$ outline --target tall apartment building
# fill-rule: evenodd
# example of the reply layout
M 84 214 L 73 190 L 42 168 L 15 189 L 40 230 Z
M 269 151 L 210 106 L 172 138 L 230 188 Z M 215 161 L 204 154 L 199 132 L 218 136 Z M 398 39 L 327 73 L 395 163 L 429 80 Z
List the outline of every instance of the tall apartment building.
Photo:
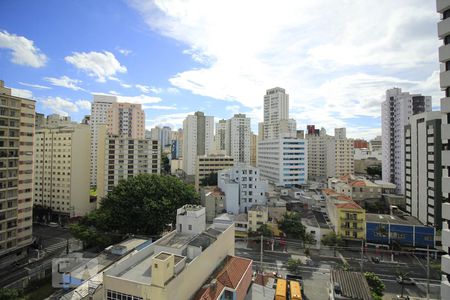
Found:
M 249 164 L 250 162 L 250 134 L 251 136 L 250 118 L 247 118 L 245 114 L 235 114 L 232 118 L 226 121 L 227 126 L 226 135 L 226 154 L 234 158 L 235 162 L 239 162 Z
M 441 20 L 438 24 L 438 33 L 439 39 L 443 40 L 443 44 L 439 49 L 439 60 L 441 64 L 440 83 L 441 89 L 445 91 L 445 97 L 441 99 L 442 122 L 441 127 L 442 151 L 441 155 L 442 163 L 442 218 L 443 222 L 442 227 L 442 250 L 450 254 L 450 0 L 437 0 L 437 11 L 441 16 Z M 447 254 L 442 256 L 442 264 L 441 269 L 443 273 L 441 287 L 441 299 L 450 299 L 450 256 Z
M 107 111 L 107 122 L 108 134 L 113 135 L 125 136 L 130 138 L 137 139 L 145 139 L 145 114 L 142 108 L 141 104 L 123 103 L 115 102 L 110 105 Z
M 27 256 L 26 247 L 32 243 L 32 223 L 33 189 L 34 170 L 33 165 L 33 148 L 35 125 L 35 101 L 17 97 L 11 95 L 11 90 L 5 87 L 3 81 L 0 81 L 0 264 L 13 262 Z
M 66 126 L 76 124 L 76 122 L 72 122 L 71 117 L 69 116 L 65 116 L 57 114 L 51 114 L 46 117 L 45 126 L 46 127 L 51 127 Z
M 183 133 L 184 137 L 183 150 L 183 170 L 188 175 L 195 175 L 197 156 L 202 156 L 213 152 L 214 144 L 214 116 L 205 116 L 203 112 L 197 112 L 192 115 L 188 115 L 183 122 Z
M 369 146 L 370 150 L 375 152 L 376 151 L 382 151 L 382 137 L 380 136 L 376 136 L 375 138 L 369 141 Z
M 266 139 L 259 142 L 258 147 L 258 163 L 257 163 L 261 176 L 277 186 L 287 186 L 304 185 L 307 183 L 308 173 L 308 166 L 307 141 L 301 139 L 286 137 L 282 138 L 274 139 Z
M 183 130 L 181 129 L 176 130 L 178 131 L 172 131 L 171 134 L 171 159 L 178 159 L 182 157 L 183 134 Z
M 260 169 L 244 164 L 238 164 L 235 166 L 218 172 L 218 187 L 225 193 L 225 208 L 227 212 L 236 215 L 240 213 L 246 213 L 254 205 L 266 205 L 267 201 L 266 194 L 268 191 L 268 183 L 260 178 Z
M 437 111 L 418 114 L 410 117 L 410 125 L 405 126 L 405 187 L 406 209 L 410 214 L 426 225 L 441 228 L 442 222 L 441 214 L 442 198 L 442 170 L 441 166 L 442 162 L 441 157 L 442 144 L 441 135 L 441 127 L 442 119 L 441 112 Z
M 223 119 L 216 123 L 216 124 L 214 140 L 215 148 L 216 152 L 219 152 L 226 151 L 226 140 L 227 124 L 227 120 Z
M 369 148 L 369 144 L 366 140 L 360 139 L 356 139 L 353 141 L 353 145 L 355 149 L 359 149 L 363 148 L 367 149 Z
M 120 180 L 135 176 L 142 173 L 156 174 L 160 174 L 161 168 L 161 150 L 158 140 L 138 139 L 126 136 L 108 135 L 106 126 L 100 126 L 98 133 L 99 138 L 98 142 L 97 187 L 98 200 L 102 198 L 118 184 Z M 97 201 L 98 206 L 101 201 Z
M 407 92 L 402 92 L 400 88 L 394 88 L 386 91 L 386 99 L 382 104 L 382 150 L 383 156 L 382 175 L 383 181 L 387 181 L 396 184 L 396 192 L 400 194 L 404 194 L 405 184 L 405 159 L 404 155 L 405 151 L 404 142 L 404 128 L 409 122 L 411 116 L 419 113 L 431 111 L 432 105 L 430 96 L 423 96 L 419 94 L 411 94 Z
M 257 161 L 257 151 L 258 137 L 256 134 L 252 133 L 251 132 L 250 139 L 250 165 L 256 167 Z
M 264 98 L 264 110 L 263 123 L 260 124 L 260 133 L 259 131 L 260 140 L 277 138 L 285 136 L 294 137 L 296 136 L 296 124 L 295 120 L 289 118 L 289 95 L 285 93 L 285 89 L 277 87 L 276 88 L 268 89 Z
M 346 128 L 335 128 L 335 136 L 326 135 L 326 131 L 323 127 L 320 130 L 316 129 L 314 125 L 308 125 L 306 139 L 308 142 L 308 177 L 316 179 L 325 179 L 328 177 L 336 177 L 353 174 L 354 172 L 354 166 L 353 141 L 346 137 Z
M 327 139 L 327 154 L 326 158 L 327 166 L 327 177 L 335 177 L 340 176 L 349 175 L 354 173 L 354 166 L 353 141 L 346 138 L 346 128 L 335 128 L 335 135 L 333 139 Z
M 93 95 L 93 102 L 91 108 L 91 117 L 90 121 L 91 139 L 91 157 L 90 164 L 91 162 L 90 172 L 90 186 L 97 186 L 97 160 L 98 152 L 97 154 L 99 136 L 98 135 L 99 126 L 103 125 L 108 123 L 108 111 L 113 103 L 117 102 L 117 96 L 101 95 Z
M 37 129 L 42 127 L 46 125 L 46 119 L 44 114 L 35 112 L 35 128 Z
M 206 177 L 212 173 L 217 173 L 221 170 L 227 169 L 235 165 L 235 162 L 233 157 L 225 155 L 221 153 L 215 153 L 207 155 L 198 156 L 196 162 L 195 182 L 195 186 L 196 190 L 199 190 L 200 182 Z
M 95 208 L 95 204 L 90 203 L 89 189 L 90 185 L 89 177 L 85 176 L 89 173 L 90 167 L 90 129 L 88 125 L 78 124 L 71 124 L 73 125 L 54 127 L 54 125 L 36 130 L 35 139 L 35 155 L 34 159 L 35 171 L 34 198 L 34 203 L 51 209 L 51 221 L 55 221 L 66 224 L 69 218 L 86 215 L 89 211 Z

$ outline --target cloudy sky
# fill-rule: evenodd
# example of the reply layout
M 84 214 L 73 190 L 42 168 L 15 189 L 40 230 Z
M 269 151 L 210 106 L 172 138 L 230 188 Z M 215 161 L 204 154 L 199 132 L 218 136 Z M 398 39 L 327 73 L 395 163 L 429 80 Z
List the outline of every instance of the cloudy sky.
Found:
M 339 0 L 245 1 L 177 0 L 143 1 L 77 0 L 57 1 L 1 0 L 0 5 L 0 77 L 16 95 L 35 98 L 38 112 L 67 114 L 77 121 L 90 112 L 90 103 L 95 93 L 120 95 L 122 100 L 143 104 L 146 114 L 146 126 L 165 125 L 178 128 L 187 114 L 199 110 L 218 118 L 228 118 L 238 111 L 252 117 L 252 126 L 255 131 L 262 116 L 263 95 L 266 89 L 278 86 L 285 88 L 290 97 L 290 112 L 300 130 L 311 124 L 331 130 L 335 127 L 346 127 L 350 137 L 372 138 L 380 133 L 380 105 L 386 89 L 396 86 L 413 93 L 422 93 L 433 97 L 434 110 L 439 108 L 438 57 L 437 21 L 439 17 L 435 10 L 435 0 Z

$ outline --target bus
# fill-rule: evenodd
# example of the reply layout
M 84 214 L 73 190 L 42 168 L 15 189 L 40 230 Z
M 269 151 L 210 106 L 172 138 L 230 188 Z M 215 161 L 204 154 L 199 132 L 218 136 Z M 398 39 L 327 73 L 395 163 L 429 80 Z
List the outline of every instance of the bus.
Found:
M 300 283 L 297 281 L 291 281 L 289 282 L 290 288 L 290 299 L 293 300 L 302 300 L 302 296 L 300 287 Z
M 287 284 L 287 281 L 284 279 L 277 279 L 276 290 L 275 296 L 275 300 L 286 300 L 287 298 L 286 294 L 287 292 L 286 288 Z

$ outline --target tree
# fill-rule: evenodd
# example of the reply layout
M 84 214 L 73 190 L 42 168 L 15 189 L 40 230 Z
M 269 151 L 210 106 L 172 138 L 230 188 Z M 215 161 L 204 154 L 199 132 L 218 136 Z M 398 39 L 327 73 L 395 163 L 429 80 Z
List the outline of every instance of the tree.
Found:
M 175 177 L 152 174 L 141 174 L 122 181 L 101 201 L 100 208 L 84 217 L 75 225 L 71 225 L 71 230 L 75 237 L 79 238 L 87 245 L 102 245 L 110 243 L 116 239 L 121 239 L 125 236 L 134 234 L 150 236 L 159 235 L 168 223 L 175 222 L 177 208 L 187 204 L 195 204 L 199 203 L 199 197 L 192 185 L 187 185 Z
M 304 237 L 304 243 L 307 244 L 311 244 L 309 245 L 316 244 L 316 241 L 314 235 L 311 233 L 306 233 Z
M 200 185 L 203 186 L 217 186 L 217 182 L 218 182 L 217 176 L 218 174 L 214 172 L 212 172 L 200 180 Z
M 24 299 L 24 298 L 19 290 L 10 288 L 1 288 L 0 291 L 0 300 L 20 300 Z
M 267 224 L 262 224 L 257 230 L 256 232 L 259 236 L 262 235 L 265 237 L 271 237 L 273 236 L 273 232 Z
M 382 174 L 382 166 L 380 165 L 371 165 L 373 166 L 368 166 L 366 169 L 367 174 L 373 178 L 373 177 L 377 176 L 381 176 Z
M 384 284 L 379 277 L 372 272 L 365 272 L 364 274 L 372 293 L 376 296 L 380 297 L 383 296 L 383 292 L 385 288 L 385 286 Z
M 401 296 L 403 299 L 404 287 L 404 281 L 408 279 L 410 279 L 409 273 L 401 270 L 397 270 L 396 273 L 398 278 L 400 278 L 400 283 L 402 287 L 401 292 Z
M 296 239 L 300 239 L 304 240 L 306 233 L 305 227 L 301 222 L 300 216 L 296 213 L 294 212 L 290 212 L 292 213 L 286 213 L 283 215 L 283 219 L 279 222 L 279 228 L 289 237 L 295 238 Z
M 343 242 L 340 236 L 336 235 L 336 233 L 335 232 L 331 232 L 322 237 L 321 243 L 326 246 L 342 246 Z
M 299 259 L 294 259 L 290 258 L 285 264 L 286 269 L 291 273 L 297 275 L 299 275 L 301 271 L 302 261 Z
M 161 166 L 161 171 L 166 175 L 170 174 L 171 170 L 170 162 L 168 157 L 167 154 L 163 154 L 161 160 L 162 161 Z

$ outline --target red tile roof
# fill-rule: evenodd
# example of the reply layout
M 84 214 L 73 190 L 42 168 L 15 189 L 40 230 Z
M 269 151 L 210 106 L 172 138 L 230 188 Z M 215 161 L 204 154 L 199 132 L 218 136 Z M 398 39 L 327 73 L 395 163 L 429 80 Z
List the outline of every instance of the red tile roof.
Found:
M 352 201 L 353 202 L 350 202 L 342 204 L 337 204 L 336 206 L 337 208 L 352 209 L 362 209 L 359 205 Z
M 249 267 L 251 268 L 252 260 L 240 257 L 228 256 L 226 259 L 225 265 L 218 271 L 214 277 L 216 279 L 216 283 L 214 287 L 210 285 L 210 286 L 203 288 L 199 291 L 194 299 L 199 300 L 215 300 L 220 294 L 225 287 L 236 289 L 243 276 L 244 276 Z
M 365 187 L 366 185 L 366 183 L 364 181 L 360 180 L 355 180 L 357 181 L 352 181 L 351 184 L 351 186 L 358 187 Z

